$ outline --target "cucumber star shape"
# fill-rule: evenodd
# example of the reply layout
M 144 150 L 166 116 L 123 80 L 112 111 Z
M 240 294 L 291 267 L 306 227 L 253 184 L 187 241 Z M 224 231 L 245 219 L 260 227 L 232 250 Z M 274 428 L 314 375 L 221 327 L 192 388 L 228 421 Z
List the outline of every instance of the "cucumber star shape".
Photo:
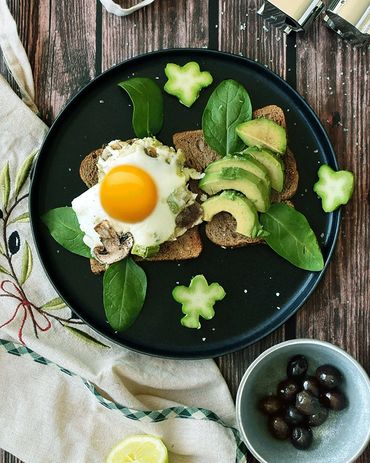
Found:
M 335 172 L 329 165 L 322 165 L 318 171 L 319 181 L 314 186 L 314 191 L 322 200 L 322 207 L 325 212 L 332 212 L 337 209 L 340 205 L 344 205 L 348 203 L 354 191 L 354 173 L 347 171 L 341 171 Z
M 163 89 L 168 93 L 177 97 L 183 105 L 190 108 L 197 99 L 202 88 L 208 87 L 213 81 L 212 75 L 206 71 L 201 71 L 198 63 L 194 62 L 189 62 L 183 66 L 172 63 L 168 63 L 165 69 L 165 73 L 168 79 Z
M 174 300 L 182 304 L 182 312 L 186 315 L 181 320 L 181 324 L 188 328 L 200 329 L 201 326 L 199 318 L 201 317 L 207 320 L 211 319 L 215 316 L 214 304 L 224 298 L 226 294 L 222 286 L 217 283 L 213 283 L 209 285 L 204 275 L 198 275 L 191 279 L 189 287 L 185 286 L 178 286 L 174 288 L 172 293 Z

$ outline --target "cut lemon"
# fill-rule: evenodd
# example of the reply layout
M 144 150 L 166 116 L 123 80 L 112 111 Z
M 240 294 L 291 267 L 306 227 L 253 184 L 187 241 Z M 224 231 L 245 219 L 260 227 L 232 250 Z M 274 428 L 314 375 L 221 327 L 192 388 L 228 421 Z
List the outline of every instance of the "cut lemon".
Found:
M 125 439 L 116 445 L 111 451 L 106 460 L 106 463 L 168 463 L 168 454 L 167 449 L 161 440 L 157 437 L 149 435 L 134 435 Z

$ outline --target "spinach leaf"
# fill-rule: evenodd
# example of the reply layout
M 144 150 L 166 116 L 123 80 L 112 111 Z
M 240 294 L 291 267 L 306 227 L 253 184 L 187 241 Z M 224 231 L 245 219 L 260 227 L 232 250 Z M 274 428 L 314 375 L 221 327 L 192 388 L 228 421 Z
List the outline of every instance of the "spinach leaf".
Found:
M 260 221 L 264 228 L 269 234 L 265 238 L 266 243 L 278 254 L 299 268 L 311 271 L 319 271 L 323 269 L 324 265 L 323 257 L 315 235 L 304 215 L 284 203 L 273 204 L 268 211 L 260 215 Z
M 251 120 L 252 116 L 252 107 L 249 95 L 245 88 L 239 83 L 233 80 L 225 80 L 215 89 L 211 96 L 203 113 L 202 126 L 206 142 L 222 156 L 243 150 L 244 144 L 236 133 L 236 127 L 241 123 Z
M 117 84 L 127 92 L 133 104 L 133 110 L 132 123 L 135 135 L 139 138 L 155 135 L 160 131 L 163 125 L 163 96 L 160 88 L 152 79 L 146 78 L 133 78 Z
M 130 327 L 134 322 L 138 316 L 143 306 L 146 294 L 147 284 L 147 279 L 144 271 L 131 258 L 127 258 L 109 266 L 104 275 L 103 282 L 103 299 L 105 312 L 109 323 L 114 330 L 121 331 Z
M 89 248 L 83 241 L 84 234 L 80 229 L 76 214 L 71 207 L 61 207 L 49 211 L 42 216 L 42 219 L 54 239 L 62 246 L 71 252 L 87 258 L 91 258 L 91 253 Z

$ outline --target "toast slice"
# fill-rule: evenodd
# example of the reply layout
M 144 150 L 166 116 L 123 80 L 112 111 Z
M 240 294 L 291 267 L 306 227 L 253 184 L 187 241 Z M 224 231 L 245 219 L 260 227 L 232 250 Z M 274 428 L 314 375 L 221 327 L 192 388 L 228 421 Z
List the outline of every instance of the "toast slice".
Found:
M 156 255 L 145 260 L 154 261 L 161 261 L 184 260 L 192 259 L 198 257 L 202 251 L 203 247 L 199 231 L 197 225 L 187 231 L 175 241 L 167 242 L 161 245 L 160 250 Z M 82 180 L 88 188 L 90 188 L 98 183 L 98 177 L 97 160 L 104 149 L 100 148 L 90 153 L 85 157 L 81 163 L 79 172 Z M 104 272 L 106 268 L 105 266 L 94 259 L 90 259 L 90 266 L 93 273 L 98 275 Z M 196 189 L 196 184 L 192 186 Z M 136 260 L 144 260 L 138 258 Z
M 205 228 L 207 237 L 215 244 L 225 248 L 236 248 L 248 245 L 264 244 L 264 238 L 249 238 L 235 232 L 236 224 L 235 218 L 225 212 L 221 212 L 214 217 L 211 221 L 207 223 Z M 288 206 L 294 207 L 293 203 L 290 201 L 284 201 Z
M 186 161 L 186 166 L 201 172 L 211 163 L 220 158 L 220 157 L 205 141 L 202 130 L 196 130 L 192 131 L 188 131 L 176 133 L 173 136 L 173 142 L 176 149 L 181 149 L 185 153 Z
M 97 161 L 99 157 L 103 152 L 103 148 L 95 150 L 88 154 L 82 161 L 80 165 L 80 169 L 79 171 L 80 177 L 87 187 L 90 188 L 98 183 L 98 174 Z
M 189 166 L 201 171 L 205 169 L 209 164 L 220 157 L 220 156 L 209 147 L 205 141 L 201 129 L 196 131 L 176 133 L 173 137 L 175 147 L 184 151 Z M 205 229 L 207 237 L 215 244 L 224 247 L 240 247 L 253 244 L 260 244 L 265 241 L 261 238 L 249 238 L 235 232 L 236 222 L 234 218 L 225 211 L 216 215 L 211 221 L 207 223 Z M 272 202 L 279 202 L 284 201 L 292 205 L 288 200 L 293 197 L 297 190 L 299 177 L 295 157 L 289 148 L 283 158 L 285 166 L 285 183 L 282 193 L 272 192 Z M 272 120 L 286 129 L 286 123 L 285 114 L 281 108 L 275 105 L 270 105 L 254 111 L 253 118 L 257 118 L 264 117 Z

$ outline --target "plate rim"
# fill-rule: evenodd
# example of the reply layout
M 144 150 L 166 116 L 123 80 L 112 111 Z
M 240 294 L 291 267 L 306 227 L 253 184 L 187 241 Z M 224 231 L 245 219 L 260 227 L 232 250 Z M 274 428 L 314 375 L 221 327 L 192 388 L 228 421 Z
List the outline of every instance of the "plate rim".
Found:
M 332 165 L 337 171 L 339 168 L 338 159 L 328 134 L 315 111 L 302 95 L 289 83 L 279 75 L 270 69 L 250 58 L 223 51 L 201 48 L 190 48 L 182 47 L 156 50 L 139 54 L 118 63 L 103 72 L 85 84 L 63 105 L 54 121 L 48 130 L 41 145 L 36 159 L 31 171 L 28 204 L 31 229 L 35 247 L 41 266 L 53 288 L 69 309 L 74 313 L 91 329 L 110 342 L 138 353 L 155 357 L 172 359 L 185 360 L 205 359 L 221 357 L 244 349 L 265 338 L 277 330 L 296 314 L 312 295 L 321 281 L 333 256 L 337 244 L 342 214 L 342 207 L 330 214 L 330 234 L 332 238 L 323 269 L 319 272 L 313 272 L 315 280 L 303 297 L 299 298 L 299 303 L 276 324 L 263 330 L 263 334 L 259 334 L 248 341 L 235 342 L 227 348 L 213 348 L 206 351 L 196 351 L 192 354 L 184 353 L 171 354 L 169 350 L 164 350 L 151 347 L 151 351 L 135 347 L 131 342 L 125 343 L 112 337 L 96 328 L 67 303 L 51 277 L 42 258 L 36 227 L 36 221 L 41 219 L 36 214 L 34 206 L 37 186 L 36 188 L 35 174 L 41 163 L 41 154 L 48 138 L 52 133 L 67 109 L 94 84 L 123 65 L 127 65 L 154 55 L 200 53 L 246 62 L 256 67 L 264 74 L 269 74 L 282 85 L 287 87 L 294 96 L 305 109 L 313 120 L 324 138 L 323 142 L 330 148 L 330 156 L 333 160 Z

